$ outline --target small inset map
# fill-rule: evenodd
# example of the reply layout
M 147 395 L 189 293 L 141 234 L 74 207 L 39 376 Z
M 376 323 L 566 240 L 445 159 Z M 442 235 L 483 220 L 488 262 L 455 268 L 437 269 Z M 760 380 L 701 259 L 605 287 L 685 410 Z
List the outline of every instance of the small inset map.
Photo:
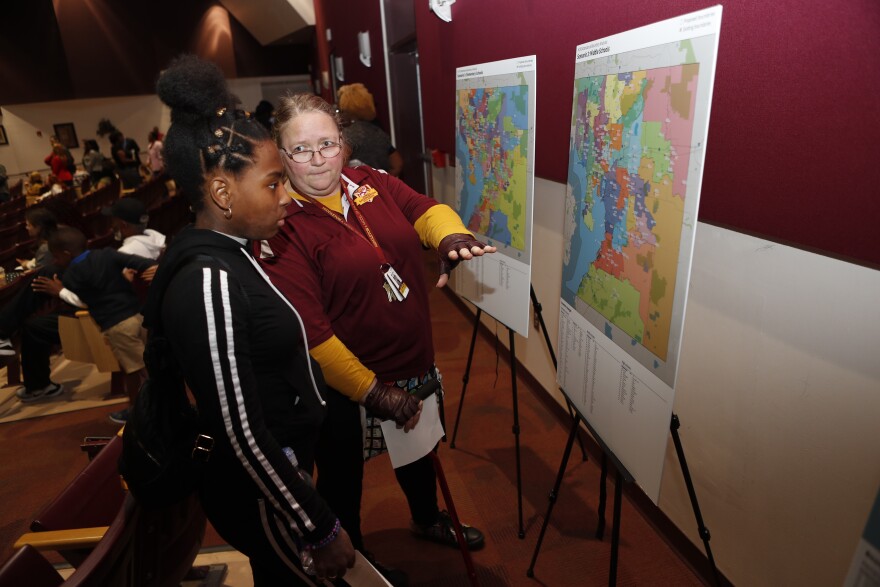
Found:
M 462 169 L 463 179 L 459 195 L 459 214 L 470 230 L 521 251 L 526 250 L 526 204 L 528 188 L 529 102 L 529 85 L 457 89 L 457 118 L 456 149 Z

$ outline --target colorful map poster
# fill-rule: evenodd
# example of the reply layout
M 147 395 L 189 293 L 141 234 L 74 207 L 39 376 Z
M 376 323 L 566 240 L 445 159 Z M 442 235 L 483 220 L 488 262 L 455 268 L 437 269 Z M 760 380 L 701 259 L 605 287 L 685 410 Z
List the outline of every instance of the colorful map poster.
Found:
M 486 242 L 498 248 L 498 252 L 461 265 L 457 268 L 454 283 L 455 290 L 511 329 L 527 337 L 529 320 L 534 147 L 536 57 L 531 56 L 465 67 L 457 69 L 456 94 L 456 208 L 469 230 Z
M 657 500 L 671 414 L 698 208 L 722 8 L 718 6 L 582 45 L 577 48 L 565 212 L 558 379 L 562 388 L 580 409 L 583 416 L 650 496 Z

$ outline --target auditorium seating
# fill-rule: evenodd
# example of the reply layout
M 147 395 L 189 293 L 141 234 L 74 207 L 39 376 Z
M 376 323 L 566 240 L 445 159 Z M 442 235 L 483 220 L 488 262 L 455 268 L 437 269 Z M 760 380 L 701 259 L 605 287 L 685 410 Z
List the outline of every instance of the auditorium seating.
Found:
M 16 553 L 0 570 L 0 587 L 54 587 L 59 585 L 82 587 L 137 587 L 178 585 L 189 571 L 201 545 L 207 521 L 195 495 L 173 506 L 146 511 L 129 495 L 122 490 L 116 464 L 121 448 L 121 437 L 114 437 L 85 468 L 34 521 L 31 528 L 59 527 L 64 529 L 33 532 L 23 536 L 15 543 Z M 65 582 L 39 551 L 58 550 L 76 568 Z
M 53 532 L 83 528 L 106 527 L 112 523 L 125 498 L 125 492 L 120 481 L 117 464 L 122 451 L 122 438 L 115 435 L 61 492 L 37 514 L 30 525 L 30 529 L 35 533 Z M 79 566 L 91 551 L 92 547 L 84 548 L 73 548 L 58 549 L 59 554 L 73 566 Z M 22 537 L 25 541 L 37 539 Z
M 30 238 L 24 226 L 23 220 L 21 220 L 0 228 L 0 249 L 5 250 L 16 245 L 21 242 Z
M 180 194 L 164 201 L 156 208 L 149 211 L 150 217 L 148 227 L 166 235 L 170 239 L 183 227 L 192 220 L 193 215 L 190 209 L 187 199 Z
M 86 194 L 75 202 L 75 206 L 78 212 L 83 215 L 93 212 L 100 212 L 102 207 L 111 205 L 120 195 L 120 184 L 119 180 L 115 180 L 110 183 L 89 193 Z
M 56 587 L 62 585 L 63 580 L 52 564 L 41 555 L 38 550 L 29 545 L 23 545 L 0 570 L 0 587 L 17 587 L 25 585 L 32 587 Z
M 111 373 L 111 395 L 124 394 L 124 374 L 104 335 L 87 310 L 80 310 L 73 316 L 59 316 L 58 323 L 59 335 L 61 342 L 62 352 L 68 360 L 94 364 L 99 372 L 106 373 Z
M 166 183 L 167 178 L 161 176 L 152 179 L 142 184 L 126 197 L 134 197 L 140 200 L 148 211 L 157 207 L 168 197 L 168 189 Z
M 21 205 L 24 206 L 24 199 L 21 197 L 23 193 L 23 180 L 19 179 L 16 183 L 10 186 L 10 201 L 15 201 L 21 198 Z

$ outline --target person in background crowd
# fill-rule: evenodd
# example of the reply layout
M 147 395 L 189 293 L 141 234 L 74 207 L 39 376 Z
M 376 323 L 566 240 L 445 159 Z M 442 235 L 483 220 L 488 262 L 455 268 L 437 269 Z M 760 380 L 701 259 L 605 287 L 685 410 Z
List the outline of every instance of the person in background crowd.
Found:
M 57 338 L 57 307 L 45 296 L 34 292 L 33 288 L 25 286 L 0 309 L 0 356 L 13 356 L 16 351 L 10 338 L 17 332 L 22 332 L 22 369 L 25 386 L 19 390 L 23 402 L 55 396 L 63 392 L 63 388 L 49 380 L 49 354 L 44 355 L 45 361 L 40 360 L 42 353 L 33 353 L 34 345 L 41 346 L 40 342 L 48 338 L 51 345 Z M 25 213 L 25 225 L 29 236 L 36 239 L 37 248 L 34 260 L 18 259 L 20 266 L 26 270 L 36 269 L 38 274 L 53 275 L 61 270 L 53 265 L 54 260 L 48 246 L 48 240 L 58 228 L 54 213 L 44 207 L 29 207 Z M 38 314 L 38 308 L 45 311 Z
M 254 118 L 268 130 L 271 132 L 274 122 L 274 107 L 271 102 L 265 100 L 261 100 L 256 107 L 254 114 Z
M 25 195 L 29 197 L 36 197 L 42 195 L 44 188 L 42 175 L 37 171 L 33 171 L 29 175 L 23 186 L 24 188 Z
M 0 203 L 3 203 L 9 201 L 11 197 L 10 194 L 10 190 L 8 182 L 8 177 L 6 167 L 2 164 L 0 164 Z
M 67 187 L 73 186 L 73 176 L 69 168 L 70 161 L 72 160 L 69 152 L 62 144 L 55 142 L 53 148 L 53 152 L 48 155 L 44 160 L 46 164 L 50 166 L 52 175 L 62 184 Z
M 52 263 L 53 259 L 48 246 L 48 240 L 57 228 L 58 223 L 56 216 L 46 207 L 29 207 L 25 213 L 25 227 L 29 236 L 35 240 L 35 254 L 33 259 L 16 259 L 23 270 L 39 269 Z
M 112 180 L 113 174 L 113 163 L 104 156 L 100 151 L 97 141 L 93 139 L 88 139 L 84 141 L 84 153 L 82 163 L 85 170 L 89 175 L 92 186 L 98 187 L 102 182 L 108 178 Z
M 48 380 L 49 355 L 45 347 L 58 343 L 57 311 L 52 316 L 48 311 L 35 316 L 35 309 L 47 306 L 46 296 L 42 294 L 54 295 L 71 305 L 53 308 L 62 314 L 72 313 L 74 307 L 86 306 L 75 292 L 62 288 L 49 288 L 47 284 L 63 272 L 63 267 L 52 265 L 53 257 L 48 247 L 48 240 L 57 228 L 56 216 L 47 207 L 30 207 L 26 213 L 26 226 L 29 234 L 38 239 L 39 246 L 34 260 L 18 260 L 24 268 L 49 269 L 39 272 L 34 278 L 36 287 L 25 288 L 0 310 L 0 355 L 12 355 L 15 351 L 9 337 L 23 326 L 22 360 L 26 386 L 17 395 L 24 403 L 54 397 L 63 392 L 62 386 Z M 133 198 L 122 198 L 104 212 L 114 217 L 114 228 L 125 240 L 117 252 L 156 260 L 164 248 L 165 236 L 144 227 L 148 219 L 141 202 Z M 122 420 L 125 414 L 113 413 L 116 421 Z M 133 270 L 122 270 L 133 280 Z M 136 378 L 129 385 L 140 383 Z
M 23 403 L 29 403 L 60 396 L 64 391 L 64 386 L 50 380 L 50 359 L 53 347 L 60 345 L 58 330 L 58 315 L 74 315 L 75 309 L 54 299 L 33 286 L 34 281 L 40 277 L 51 279 L 61 273 L 62 269 L 51 264 L 38 269 L 33 275 L 30 288 L 26 284 L 13 299 L 6 303 L 0 311 L 0 356 L 12 356 L 17 352 L 10 338 L 18 331 L 21 335 L 21 354 L 22 386 L 15 390 L 15 396 Z
M 122 182 L 123 189 L 132 189 L 138 186 L 143 182 L 140 173 L 141 160 L 139 155 L 140 149 L 136 141 L 127 138 L 118 130 L 110 134 L 110 139 L 112 146 L 112 158 L 116 165 L 118 174 Z
M 123 197 L 115 201 L 111 206 L 102 208 L 102 214 L 111 218 L 111 228 L 117 241 L 121 241 L 122 245 L 117 250 L 122 253 L 131 254 L 158 260 L 165 247 L 166 236 L 146 226 L 149 220 L 145 205 L 138 199 L 134 197 Z
M 157 94 L 171 109 L 172 124 L 164 142 L 169 174 L 186 195 L 195 214 L 195 224 L 177 235 L 166 253 L 151 288 L 145 312 L 147 329 L 159 323 L 198 405 L 201 430 L 216 440 L 200 491 L 200 500 L 209 520 L 223 539 L 249 557 L 255 586 L 324 585 L 323 579 L 341 577 L 353 566 L 355 554 L 348 534 L 310 482 L 315 441 L 324 416 L 323 379 L 319 367 L 307 356 L 308 341 L 296 308 L 274 289 L 250 253 L 248 241 L 269 238 L 277 232 L 289 200 L 282 187 L 284 172 L 279 153 L 266 129 L 237 108 L 220 68 L 191 55 L 174 60 L 158 79 Z M 316 577 L 308 577 L 302 566 L 310 557 L 312 564 Z
M 45 160 L 47 165 L 48 165 L 55 152 L 55 148 L 60 146 L 63 151 L 63 157 L 66 163 L 67 169 L 72 177 L 76 172 L 76 164 L 70 151 L 54 134 L 49 138 L 51 149 L 50 153 Z
M 47 182 L 42 193 L 41 194 L 41 200 L 61 193 L 65 190 L 65 185 L 52 173 L 50 173 L 47 178 Z
M 148 147 L 149 167 L 154 178 L 162 174 L 165 169 L 163 150 L 163 144 L 161 140 L 161 134 L 157 127 L 151 130 L 148 136 L 149 143 Z
M 145 374 L 143 358 L 145 335 L 142 328 L 141 304 L 124 275 L 127 268 L 144 273 L 147 280 L 155 270 L 156 260 L 124 253 L 111 248 L 87 249 L 85 236 L 79 229 L 62 225 L 48 241 L 57 266 L 63 270 L 62 277 L 36 276 L 33 283 L 33 291 L 56 296 L 73 306 L 88 309 L 91 316 L 103 332 L 124 373 L 126 390 L 131 402 L 135 400 Z M 109 415 L 111 420 L 118 423 L 126 423 L 128 412 L 127 408 Z
M 64 392 L 63 386 L 50 380 L 50 358 L 52 348 L 60 344 L 58 332 L 58 315 L 72 315 L 75 309 L 33 285 L 38 278 L 52 278 L 63 273 L 63 267 L 56 265 L 54 255 L 49 249 L 48 242 L 57 231 L 56 215 L 42 205 L 29 208 L 25 215 L 28 233 L 38 239 L 37 253 L 34 260 L 35 272 L 20 279 L 28 280 L 15 296 L 0 308 L 0 356 L 12 356 L 17 352 L 10 338 L 18 332 L 21 336 L 21 364 L 23 385 L 15 391 L 16 397 L 24 404 L 58 396 Z M 21 266 L 30 265 L 28 261 L 20 259 Z
M 360 505 L 364 457 L 374 456 L 372 444 L 382 438 L 377 419 L 393 420 L 408 429 L 418 423 L 419 403 L 409 392 L 437 376 L 421 246 L 437 249 L 443 265 L 438 287 L 445 285 L 448 272 L 460 260 L 496 251 L 475 240 L 450 208 L 410 189 L 403 182 L 367 166 L 344 169 L 347 145 L 333 107 L 318 96 L 303 94 L 283 98 L 276 115 L 276 139 L 284 161 L 294 200 L 280 233 L 259 246 L 261 262 L 275 284 L 303 313 L 312 355 L 320 363 L 328 383 L 328 414 L 317 451 L 318 488 L 350 533 L 355 546 L 361 548 Z M 451 517 L 438 507 L 433 459 L 427 455 L 394 471 L 407 498 L 412 516 L 411 532 L 418 537 L 457 547 Z M 483 546 L 483 534 L 476 528 L 464 526 L 465 541 L 472 548 Z M 362 431 L 358 402 L 367 410 L 367 431 Z M 372 446 L 363 447 L 364 433 Z
M 373 96 L 362 83 L 355 83 L 341 86 L 338 91 L 338 103 L 344 118 L 350 120 L 350 124 L 343 124 L 343 136 L 346 143 L 351 149 L 349 165 L 353 167 L 363 164 L 385 171 L 398 178 L 403 170 L 403 158 L 392 144 L 389 135 L 379 127 L 376 121 L 376 112 Z

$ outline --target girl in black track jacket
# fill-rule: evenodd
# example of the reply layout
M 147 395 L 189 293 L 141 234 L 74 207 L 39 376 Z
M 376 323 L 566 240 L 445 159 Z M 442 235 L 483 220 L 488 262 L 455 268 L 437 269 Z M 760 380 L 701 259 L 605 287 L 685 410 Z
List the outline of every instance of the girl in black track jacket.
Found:
M 147 328 L 159 321 L 199 408 L 200 431 L 216 440 L 199 494 L 210 522 L 226 541 L 249 557 L 256 585 L 314 585 L 321 579 L 341 576 L 354 564 L 354 552 L 344 528 L 310 483 L 314 446 L 325 409 L 321 393 L 323 382 L 318 365 L 309 358 L 301 319 L 291 304 L 276 290 L 248 252 L 248 241 L 273 236 L 282 222 L 288 198 L 281 185 L 283 170 L 279 155 L 265 128 L 234 108 L 220 69 L 189 55 L 175 60 L 161 76 L 157 88 L 160 98 L 172 108 L 172 124 L 165 141 L 165 156 L 171 175 L 188 198 L 196 215 L 195 226 L 183 230 L 172 242 L 155 277 L 144 315 Z

